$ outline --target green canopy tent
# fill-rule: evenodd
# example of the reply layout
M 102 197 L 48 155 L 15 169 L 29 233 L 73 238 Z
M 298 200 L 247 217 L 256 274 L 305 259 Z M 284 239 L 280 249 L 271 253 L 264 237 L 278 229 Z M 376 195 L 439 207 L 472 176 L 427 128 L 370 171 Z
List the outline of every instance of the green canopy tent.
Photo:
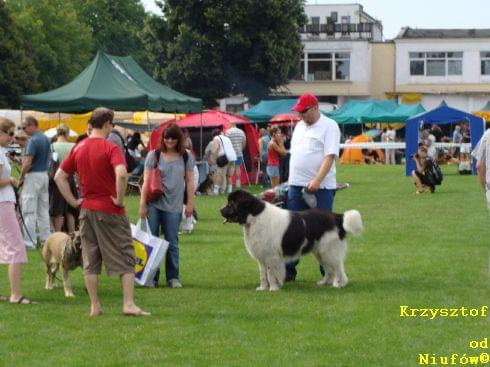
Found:
M 365 123 L 403 123 L 409 118 L 425 111 L 422 105 L 406 104 L 398 104 L 392 100 L 351 100 L 338 109 L 325 114 L 335 120 L 341 126 L 343 134 L 356 135 L 363 132 Z
M 242 115 L 255 122 L 267 122 L 274 116 L 278 114 L 285 113 L 291 113 L 291 109 L 296 103 L 297 99 L 281 99 L 277 100 L 264 100 L 259 103 L 252 108 L 238 113 Z
M 393 111 L 389 111 L 378 109 L 370 114 L 361 117 L 362 122 L 404 122 L 408 119 L 420 113 L 425 112 L 424 107 L 420 104 L 399 104 Z
M 351 100 L 338 109 L 325 114 L 335 120 L 339 124 L 357 124 L 365 122 L 365 120 L 372 121 L 369 116 L 385 114 L 393 111 L 398 107 L 397 103 L 391 100 Z
M 47 112 L 65 112 L 76 113 L 89 111 L 100 106 L 104 106 L 115 110 L 126 111 L 141 111 L 146 110 L 160 112 L 201 112 L 202 103 L 201 99 L 188 96 L 178 92 L 152 79 L 130 56 L 122 57 L 110 55 L 99 51 L 92 63 L 71 82 L 59 88 L 44 93 L 22 96 L 21 108 L 25 110 L 33 110 Z

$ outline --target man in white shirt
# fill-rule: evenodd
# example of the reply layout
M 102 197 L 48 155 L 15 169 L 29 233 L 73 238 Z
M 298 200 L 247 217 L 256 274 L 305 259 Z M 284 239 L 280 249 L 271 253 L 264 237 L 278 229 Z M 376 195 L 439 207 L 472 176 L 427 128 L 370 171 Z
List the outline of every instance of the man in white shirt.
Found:
M 332 211 L 336 187 L 336 173 L 335 158 L 339 156 L 340 140 L 340 131 L 337 122 L 319 113 L 317 98 L 308 92 L 299 98 L 293 110 L 299 113 L 302 119 L 296 126 L 291 141 L 289 174 L 288 209 L 298 211 L 305 210 L 310 207 L 305 200 L 306 198 L 310 204 L 316 203 L 315 207 Z M 296 266 L 298 262 L 294 262 L 286 264 L 286 281 L 296 280 Z
M 477 164 L 476 166 L 479 179 L 482 186 L 486 193 L 486 200 L 487 206 L 490 212 L 490 129 L 485 132 L 473 154 L 477 160 Z
M 241 129 L 237 128 L 235 124 L 231 123 L 230 128 L 226 131 L 226 135 L 231 141 L 235 152 L 237 157 L 235 161 L 235 168 L 236 186 L 238 189 L 241 185 L 241 168 L 244 164 L 243 151 L 246 145 L 246 138 L 245 134 Z M 231 183 L 229 181 L 229 186 Z
M 385 164 L 396 164 L 395 159 L 395 149 L 391 148 L 386 150 Z M 392 125 L 388 125 L 388 128 L 386 132 L 386 142 L 390 143 L 395 142 L 396 138 L 396 131 L 390 126 Z
M 223 134 L 221 130 L 215 129 L 213 132 L 213 142 L 214 146 L 213 148 L 214 154 L 217 160 L 217 167 L 213 194 L 218 195 L 221 188 L 223 192 L 228 182 L 228 193 L 232 192 L 231 178 L 235 169 L 236 154 L 231 141 L 228 137 Z M 221 167 L 220 166 L 218 158 L 223 155 L 227 156 L 228 163 Z

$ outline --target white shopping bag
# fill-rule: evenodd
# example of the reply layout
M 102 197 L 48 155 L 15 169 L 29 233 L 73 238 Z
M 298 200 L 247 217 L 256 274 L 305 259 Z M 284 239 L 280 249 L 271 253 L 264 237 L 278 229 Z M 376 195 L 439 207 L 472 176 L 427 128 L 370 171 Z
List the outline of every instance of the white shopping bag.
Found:
M 136 225 L 131 224 L 131 228 L 136 259 L 135 272 L 135 280 L 137 284 L 147 286 L 151 285 L 156 272 L 165 256 L 169 243 L 162 239 L 154 236 L 150 233 L 148 221 L 146 218 L 143 222 L 140 218 Z M 145 228 L 141 228 L 143 223 Z

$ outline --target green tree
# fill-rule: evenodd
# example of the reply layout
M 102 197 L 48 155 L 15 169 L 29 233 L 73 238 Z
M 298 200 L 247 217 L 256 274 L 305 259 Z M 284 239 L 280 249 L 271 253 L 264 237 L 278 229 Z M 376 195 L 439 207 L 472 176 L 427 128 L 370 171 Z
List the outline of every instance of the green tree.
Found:
M 4 2 L 0 0 L 0 108 L 18 108 L 21 95 L 37 89 L 39 85 L 37 81 L 38 73 L 31 59 L 27 58 L 27 48 L 24 40 L 21 34 L 9 15 Z
M 59 87 L 68 82 L 86 67 L 91 58 L 91 34 L 89 28 L 80 22 L 71 2 L 63 0 L 10 0 L 5 3 L 12 16 L 21 30 L 30 50 L 30 55 L 39 73 L 40 90 L 47 90 Z
M 189 94 L 201 97 L 207 106 L 216 105 L 216 99 L 224 97 L 230 94 L 245 93 L 254 103 L 265 97 L 273 89 L 286 84 L 298 70 L 302 48 L 298 28 L 306 22 L 303 0 L 245 0 L 241 1 L 227 0 L 166 0 L 161 6 L 164 16 L 160 20 L 163 25 L 155 21 L 148 27 L 153 30 L 153 38 L 144 38 L 155 42 L 155 37 L 162 37 L 159 47 L 163 50 L 159 55 L 161 70 L 156 73 L 176 89 Z
M 71 0 L 75 7 L 82 21 L 91 28 L 93 43 L 92 51 L 94 54 L 99 50 L 112 54 L 120 56 L 131 55 L 139 62 L 146 64 L 147 58 L 141 37 L 147 15 L 140 0 Z

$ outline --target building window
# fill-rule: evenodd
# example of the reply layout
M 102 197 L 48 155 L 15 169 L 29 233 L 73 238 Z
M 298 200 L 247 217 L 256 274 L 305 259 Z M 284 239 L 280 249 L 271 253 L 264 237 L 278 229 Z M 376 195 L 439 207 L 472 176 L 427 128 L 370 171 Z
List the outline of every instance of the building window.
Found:
M 481 64 L 481 74 L 484 75 L 490 75 L 490 51 L 483 51 L 485 52 L 480 52 Z
M 447 55 L 447 65 L 448 75 L 462 75 L 462 65 L 463 53 L 461 52 L 448 52 Z
M 348 53 L 335 53 L 335 79 L 338 80 L 348 80 L 349 78 L 350 62 L 350 54 Z
M 307 66 L 306 79 L 304 78 L 303 69 L 300 71 L 301 75 L 301 80 L 312 81 L 346 80 L 349 80 L 350 74 L 350 53 L 346 52 L 339 53 L 308 53 L 307 58 Z M 301 67 L 304 69 L 305 61 L 304 56 L 301 60 Z
M 410 52 L 409 54 L 410 60 L 410 75 L 424 75 L 425 73 L 425 53 L 414 52 Z
M 324 80 L 332 80 L 332 53 L 309 53 L 308 58 L 307 81 Z
M 410 66 L 410 75 L 440 76 L 453 75 L 462 75 L 463 52 L 409 52 Z

